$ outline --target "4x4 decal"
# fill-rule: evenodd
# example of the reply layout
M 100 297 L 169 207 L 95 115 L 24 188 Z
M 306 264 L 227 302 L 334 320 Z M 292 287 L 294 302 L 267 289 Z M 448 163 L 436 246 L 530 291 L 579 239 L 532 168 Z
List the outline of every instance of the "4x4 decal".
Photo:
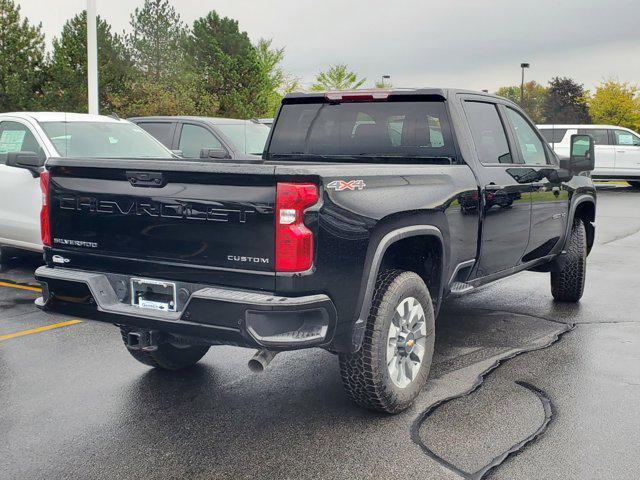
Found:
M 352 180 L 348 181 L 344 180 L 336 180 L 331 182 L 327 186 L 327 188 L 332 189 L 336 191 L 351 190 L 351 191 L 358 190 L 362 190 L 367 186 L 363 180 Z

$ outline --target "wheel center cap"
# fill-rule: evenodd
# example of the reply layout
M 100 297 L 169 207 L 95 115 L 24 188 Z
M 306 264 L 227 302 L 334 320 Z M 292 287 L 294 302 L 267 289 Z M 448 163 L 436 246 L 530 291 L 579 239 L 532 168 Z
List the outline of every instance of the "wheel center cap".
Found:
M 401 354 L 407 355 L 411 353 L 415 345 L 415 341 L 414 336 L 411 332 L 407 334 L 400 334 L 398 337 L 398 349 Z

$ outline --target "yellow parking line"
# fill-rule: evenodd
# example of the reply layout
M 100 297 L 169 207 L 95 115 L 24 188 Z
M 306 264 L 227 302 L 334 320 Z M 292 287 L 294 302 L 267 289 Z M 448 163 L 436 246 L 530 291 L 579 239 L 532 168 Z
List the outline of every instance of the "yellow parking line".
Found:
M 0 335 L 0 341 L 7 340 L 14 338 L 31 334 L 38 333 L 62 327 L 77 324 L 82 322 L 79 320 L 70 320 L 66 321 L 41 327 L 20 331 L 13 333 L 4 335 Z
M 0 281 L 0 286 L 18 289 L 32 291 L 37 292 L 41 292 L 41 288 L 33 286 L 17 284 L 6 282 L 4 282 Z

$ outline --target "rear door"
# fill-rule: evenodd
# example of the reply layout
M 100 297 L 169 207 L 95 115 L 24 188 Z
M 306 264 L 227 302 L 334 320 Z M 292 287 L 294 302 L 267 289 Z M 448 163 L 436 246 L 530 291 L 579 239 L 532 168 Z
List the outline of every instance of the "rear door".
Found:
M 640 137 L 631 131 L 625 130 L 617 129 L 613 131 L 613 136 L 615 147 L 615 174 L 619 176 L 640 176 Z M 598 157 L 596 153 L 596 162 Z
M 38 178 L 34 178 L 32 174 L 27 170 L 6 165 L 7 154 L 12 152 L 27 151 L 33 152 L 45 159 L 45 153 L 35 134 L 26 123 L 18 119 L 0 121 L 0 243 L 31 249 L 39 249 L 41 245 L 40 232 L 40 223 L 41 195 Z
M 520 112 L 510 106 L 506 105 L 502 107 L 516 142 L 519 161 L 522 165 L 517 177 L 521 183 L 530 185 L 532 206 L 531 211 L 531 225 L 528 244 L 522 261 L 527 262 L 548 255 L 564 234 L 567 219 L 569 200 L 568 190 L 562 182 L 556 181 L 551 181 L 543 174 L 559 168 L 555 157 L 546 145 L 542 137 L 532 123 Z
M 481 277 L 502 271 L 520 264 L 529 239 L 531 212 L 530 185 L 519 183 L 512 171 L 520 166 L 513 139 L 497 104 L 489 101 L 484 97 L 464 97 L 464 108 L 477 154 L 481 164 L 479 175 L 484 198 L 480 254 L 476 276 Z

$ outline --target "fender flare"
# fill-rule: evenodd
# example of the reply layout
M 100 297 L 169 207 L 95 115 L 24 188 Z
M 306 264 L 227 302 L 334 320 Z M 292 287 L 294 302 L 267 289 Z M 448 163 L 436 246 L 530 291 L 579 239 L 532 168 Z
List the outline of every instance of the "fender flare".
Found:
M 578 206 L 586 202 L 592 203 L 595 210 L 596 203 L 595 198 L 591 195 L 584 194 L 577 197 L 571 204 L 568 217 L 563 240 L 561 253 L 565 252 L 566 243 L 570 236 L 571 229 L 575 218 L 575 214 Z
M 351 343 L 351 352 L 355 352 L 359 350 L 362 344 L 367 320 L 373 297 L 375 285 L 384 254 L 390 246 L 398 241 L 409 237 L 420 236 L 430 236 L 438 239 L 442 247 L 441 264 L 441 276 L 445 276 L 446 252 L 442 233 L 439 228 L 429 225 L 415 225 L 399 228 L 391 231 L 384 235 L 378 244 L 371 260 L 368 272 L 363 277 L 363 285 L 361 286 L 356 310 L 358 316 L 352 328 Z M 438 298 L 442 298 L 443 283 L 441 280 L 440 285 L 440 292 L 438 292 Z

